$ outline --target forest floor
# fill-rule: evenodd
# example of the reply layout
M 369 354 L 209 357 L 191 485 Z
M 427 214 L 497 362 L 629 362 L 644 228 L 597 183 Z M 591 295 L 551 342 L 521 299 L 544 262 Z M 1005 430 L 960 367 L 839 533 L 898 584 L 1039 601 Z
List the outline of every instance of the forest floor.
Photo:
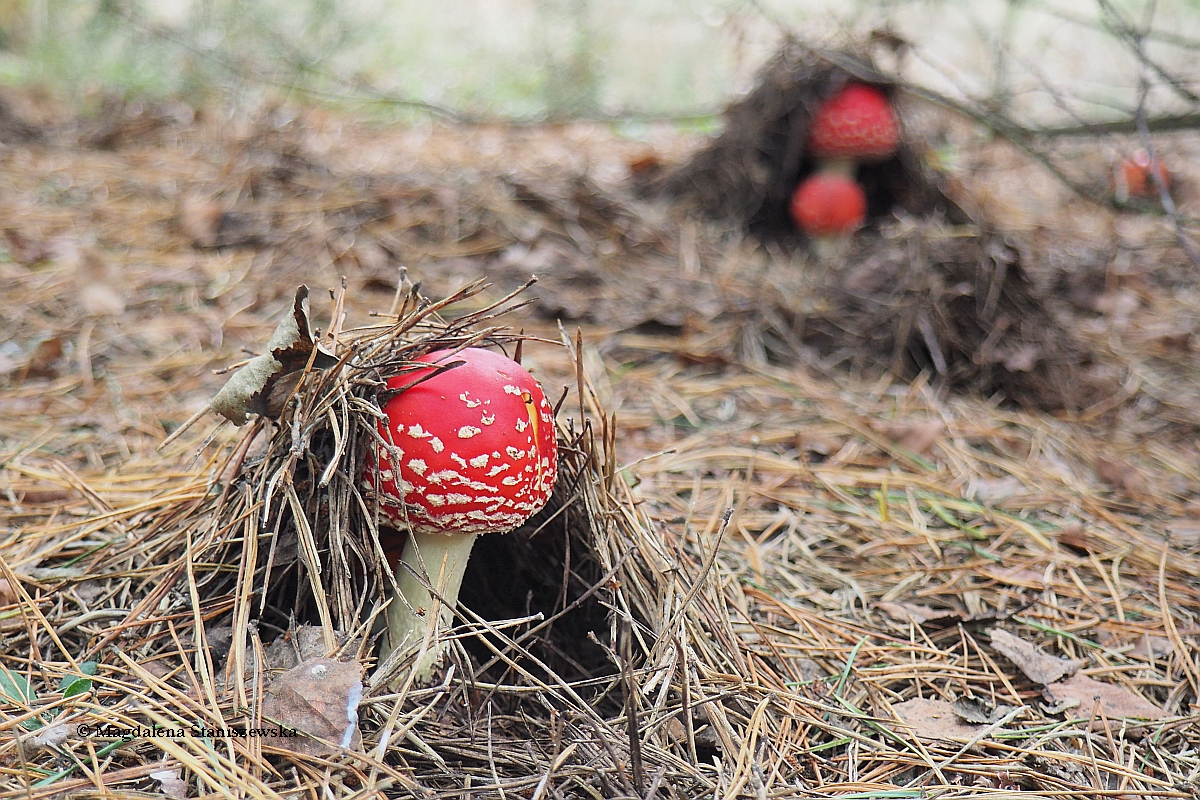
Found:
M 1115 378 L 1113 395 L 1084 408 L 1050 413 L 948 391 L 928 371 L 906 381 L 780 334 L 779 308 L 813 301 L 814 276 L 830 267 L 629 189 L 631 171 L 684 162 L 704 138 L 648 125 L 633 138 L 601 125 L 385 128 L 324 111 L 282 107 L 234 121 L 180 107 L 119 104 L 86 121 L 63 118 L 9 136 L 0 152 L 0 211 L 8 245 L 0 272 L 0 632 L 3 636 L 0 711 L 0 740 L 0 797 L 121 792 L 214 795 L 225 785 L 280 795 L 330 782 L 337 796 L 420 785 L 427 795 L 814 797 L 1046 796 L 1193 797 L 1200 786 L 1200 460 L 1199 277 L 1165 217 L 1117 211 L 1078 198 L 1016 152 L 949 118 L 929 124 L 955 154 L 946 176 L 955 200 L 1005 236 L 1054 314 Z M 638 622 L 636 664 L 617 656 L 616 626 L 593 632 L 607 654 L 549 688 L 518 670 L 457 679 L 441 695 L 369 696 L 360 715 L 365 752 L 322 759 L 235 742 L 145 739 L 105 748 L 73 730 L 45 737 L 52 727 L 189 699 L 224 721 L 240 719 L 237 703 L 199 689 L 190 655 L 168 672 L 139 671 L 139 637 L 171 630 L 180 653 L 190 653 L 193 618 L 228 625 L 229 602 L 188 593 L 189 580 L 158 610 L 137 609 L 181 552 L 153 544 L 187 504 L 206 496 L 240 434 L 211 415 L 160 452 L 162 439 L 206 404 L 228 377 L 218 372 L 260 351 L 302 283 L 310 287 L 313 325 L 328 329 L 330 291 L 346 280 L 347 329 L 394 310 L 402 268 L 434 300 L 482 277 L 491 285 L 450 314 L 484 308 L 537 274 L 536 302 L 502 321 L 531 335 L 523 359 L 578 427 L 581 411 L 614 442 L 602 468 L 617 527 L 637 543 L 606 602 Z M 1199 165 L 1200 140 L 1180 133 L 1161 144 L 1169 163 Z M 1181 214 L 1200 208 L 1200 174 L 1177 176 Z M 101 666 L 84 694 L 65 688 L 85 654 Z M 1113 153 L 1079 142 L 1079 160 L 1104 175 Z M 636 741 L 625 735 L 631 707 L 619 677 L 636 670 Z M 572 344 L 578 334 L 592 398 L 580 398 Z M 505 718 L 491 729 L 490 684 Z M 413 723 L 388 745 L 397 717 Z

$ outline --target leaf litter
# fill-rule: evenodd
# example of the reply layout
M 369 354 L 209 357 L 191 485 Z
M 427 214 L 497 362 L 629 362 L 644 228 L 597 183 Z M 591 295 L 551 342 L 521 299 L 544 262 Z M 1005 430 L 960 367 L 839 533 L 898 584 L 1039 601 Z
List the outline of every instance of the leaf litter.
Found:
M 160 115 L 140 128 L 135 110 L 113 108 L 112 135 L 86 134 L 97 149 L 64 148 L 56 131 L 9 154 L 13 195 L 2 198 L 11 228 L 30 238 L 88 228 L 123 282 L 124 314 L 95 317 L 88 338 L 70 264 L 0 262 L 6 290 L 0 313 L 25 353 L 61 336 L 63 368 L 3 377 L 0 570 L 15 595 L 1 617 L 11 688 L 2 723 L 247 726 L 266 717 L 267 686 L 307 664 L 364 672 L 356 741 L 343 749 L 353 684 L 322 697 L 329 750 L 319 757 L 240 739 L 87 740 L 70 734 L 47 751 L 25 750 L 30 779 L 4 786 L 15 796 L 47 797 L 94 788 L 167 791 L 151 774 L 177 772 L 189 786 L 267 796 L 309 792 L 450 796 L 996 796 L 997 791 L 1189 798 L 1195 787 L 1200 561 L 1166 534 L 1195 517 L 1198 459 L 1184 382 L 1163 381 L 1189 354 L 1108 349 L 1083 319 L 1069 329 L 1075 347 L 1133 387 L 1074 415 L 948 392 L 934 372 L 880 372 L 872 356 L 828 349 L 830 313 L 792 304 L 860 290 L 873 276 L 823 275 L 794 250 L 761 244 L 739 227 L 629 192 L 620 176 L 648 147 L 581 123 L 548 130 L 381 130 L 316 111 L 261 114 L 237 137 L 222 125 Z M 569 387 L 560 411 L 565 481 L 545 517 L 477 553 L 466 587 L 445 683 L 389 694 L 374 662 L 367 621 L 389 594 L 368 497 L 354 486 L 380 373 L 429 348 L 484 341 L 511 348 L 525 329 L 525 360 L 547 387 Z M 346 323 L 328 347 L 341 366 L 300 369 L 291 404 L 238 430 L 203 426 L 156 453 L 167 432 L 207 407 L 227 377 L 212 374 L 260 350 L 295 307 L 297 285 L 338 288 L 344 274 Z M 221 246 L 175 222 L 183 194 L 216 198 L 252 232 Z M 921 252 L 959 234 L 942 222 L 880 221 L 881 248 Z M 1029 649 L 1009 649 L 1028 665 L 1080 661 L 1076 675 L 1043 687 L 987 633 L 1001 625 Z M 1137 499 L 1115 492 L 1095 469 L 1100 455 L 1137 464 L 1147 481 Z M 1183 309 L 1165 294 L 1121 311 L 1127 331 Z M 682 134 L 651 145 L 667 173 L 704 144 Z M 89 658 L 99 663 L 91 692 L 60 699 L 52 690 Z M 1018 341 L 967 380 L 986 390 L 988 368 L 1030 374 Z M 493 317 L 536 266 L 540 304 Z M 317 632 L 293 665 L 274 659 L 305 624 Z M 1049 259 L 1019 242 L 988 262 L 989 275 L 1016 252 L 1032 268 Z M 283 716 L 304 717 L 301 682 Z M 9 777 L 20 767 L 15 745 L 1 752 Z M 964 698 L 981 702 L 970 723 L 959 715 Z M 962 725 L 961 736 L 936 735 L 934 724 Z M 851 315 L 851 336 L 875 335 Z M 815 340 L 797 320 L 818 319 Z

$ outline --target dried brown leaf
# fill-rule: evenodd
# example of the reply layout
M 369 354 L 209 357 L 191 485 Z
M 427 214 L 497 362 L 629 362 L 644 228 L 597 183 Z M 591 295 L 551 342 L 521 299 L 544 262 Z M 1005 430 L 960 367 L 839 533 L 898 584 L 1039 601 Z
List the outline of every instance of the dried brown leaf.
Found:
M 1043 685 L 1047 685 L 1076 672 L 1084 663 L 1079 659 L 1062 659 L 1043 653 L 1032 644 L 999 628 L 990 630 L 991 642 L 994 648 L 1017 666 L 1030 680 Z
M 45 240 L 26 237 L 14 228 L 4 228 L 4 235 L 9 247 L 9 251 L 14 261 L 23 265 L 34 264 L 49 260 L 54 256 L 54 248 Z
M 977 699 L 962 697 L 952 703 L 954 711 L 961 719 L 971 723 L 984 725 L 995 723 L 1013 711 L 1015 707 L 1003 704 L 992 706 L 984 703 Z
M 162 770 L 151 773 L 150 777 L 158 782 L 164 795 L 175 800 L 185 800 L 188 796 L 188 784 L 180 776 L 180 770 L 176 769 Z
M 1150 660 L 1168 657 L 1174 652 L 1174 647 L 1171 641 L 1165 637 L 1153 636 L 1149 634 L 1145 634 L 1136 641 L 1130 653 L 1135 656 Z
M 941 700 L 921 698 L 915 698 L 892 706 L 893 711 L 900 720 L 920 737 L 928 739 L 968 739 L 974 736 L 977 729 L 963 720 L 956 712 L 952 703 Z
M 70 723 L 58 722 L 41 728 L 36 735 L 32 737 L 31 741 L 36 747 L 50 749 L 62 745 L 68 738 L 76 735 L 77 725 Z
M 65 339 L 61 334 L 44 340 L 37 345 L 23 369 L 19 371 L 20 379 L 31 378 L 52 378 L 57 376 L 57 362 L 63 356 Z
M 340 748 L 355 748 L 362 742 L 358 725 L 358 707 L 364 689 L 361 682 L 362 666 L 357 662 L 340 662 L 327 658 L 319 658 L 303 663 L 280 675 L 271 684 L 263 703 L 263 716 L 309 736 L 285 736 L 264 738 L 264 743 L 304 755 L 320 756 L 334 753 Z
M 267 352 L 252 359 L 231 376 L 225 385 L 210 402 L 210 408 L 236 425 L 243 425 L 252 414 L 277 416 L 286 397 L 273 391 L 280 383 L 290 392 L 316 346 L 309 320 L 308 301 L 309 289 L 302 285 L 297 289 L 291 314 L 284 317 L 277 327 L 267 345 Z M 331 355 L 319 350 L 313 364 L 318 368 L 331 366 L 337 360 Z M 292 376 L 293 383 L 287 384 L 288 376 Z
M 926 454 L 943 434 L 945 430 L 945 424 L 940 419 L 907 419 L 878 425 L 877 430 L 891 441 L 910 452 L 920 454 Z
M 269 235 L 269 231 L 260 230 L 265 226 L 262 218 L 252 214 L 227 210 L 218 200 L 188 194 L 180 199 L 177 209 L 176 220 L 179 230 L 198 248 L 215 248 L 254 245 L 263 241 Z
M 1075 715 L 1089 718 L 1098 700 L 1100 706 L 1096 710 L 1097 722 L 1101 724 L 1100 715 L 1110 718 L 1133 718 L 1154 720 L 1166 718 L 1165 712 L 1142 697 L 1118 685 L 1101 682 L 1083 674 L 1079 673 L 1062 682 L 1047 686 L 1047 692 L 1063 708 L 1077 708 Z
M 116 316 L 124 313 L 126 307 L 124 281 L 101 252 L 92 246 L 80 246 L 74 242 L 64 243 L 63 261 L 74 266 L 76 286 L 81 307 L 85 316 Z
M 1101 456 L 1095 460 L 1095 470 L 1100 479 L 1107 483 L 1114 489 L 1128 496 L 1144 495 L 1148 490 L 1148 483 L 1145 477 L 1135 468 L 1127 462 L 1118 458 L 1112 458 Z
M 905 623 L 911 622 L 917 625 L 922 625 L 928 622 L 947 624 L 964 620 L 962 615 L 951 611 L 937 609 L 927 606 L 908 603 L 881 602 L 874 604 L 874 607 L 893 619 Z
M 226 212 L 218 201 L 187 194 L 179 200 L 177 212 L 177 222 L 180 230 L 198 247 L 212 247 L 217 240 L 222 218 Z

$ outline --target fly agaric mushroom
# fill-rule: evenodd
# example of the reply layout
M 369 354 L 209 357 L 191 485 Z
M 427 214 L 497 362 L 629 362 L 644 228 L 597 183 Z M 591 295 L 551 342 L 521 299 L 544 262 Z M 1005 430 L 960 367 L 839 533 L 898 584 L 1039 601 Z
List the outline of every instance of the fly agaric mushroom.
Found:
M 808 142 L 808 152 L 820 162 L 819 171 L 835 171 L 853 178 L 858 162 L 883 160 L 894 154 L 899 144 L 899 126 L 889 100 L 878 88 L 862 83 L 848 83 L 835 95 L 818 108 L 811 123 Z
M 819 172 L 810 176 L 797 187 L 792 196 L 789 206 L 791 217 L 798 228 L 812 239 L 814 251 L 820 259 L 833 256 L 864 222 L 867 205 L 864 192 L 854 180 L 844 175 L 830 172 Z
M 380 514 L 386 521 L 409 532 L 395 571 L 399 594 L 388 607 L 388 635 L 381 661 L 396 649 L 418 642 L 423 638 L 435 600 L 412 572 L 425 575 L 443 601 L 438 620 L 445 627 L 452 619 L 468 558 L 477 535 L 508 532 L 520 526 L 545 505 L 552 493 L 557 473 L 557 447 L 553 412 L 538 382 L 519 364 L 496 352 L 468 347 L 460 351 L 435 351 L 415 360 L 438 366 L 462 362 L 434 375 L 432 366 L 390 378 L 388 388 L 409 387 L 386 403 L 377 428 L 389 447 L 380 447 L 364 478 L 370 486 L 377 481 Z M 435 643 L 415 668 L 418 683 L 430 680 L 443 652 Z
M 1147 199 L 1155 199 L 1159 197 L 1158 183 L 1154 178 L 1152 172 L 1156 172 L 1164 188 L 1170 189 L 1171 175 L 1159 157 L 1152 158 L 1146 149 L 1139 149 L 1124 158 L 1113 169 L 1113 187 L 1116 200 L 1121 203 L 1127 202 L 1130 198 Z

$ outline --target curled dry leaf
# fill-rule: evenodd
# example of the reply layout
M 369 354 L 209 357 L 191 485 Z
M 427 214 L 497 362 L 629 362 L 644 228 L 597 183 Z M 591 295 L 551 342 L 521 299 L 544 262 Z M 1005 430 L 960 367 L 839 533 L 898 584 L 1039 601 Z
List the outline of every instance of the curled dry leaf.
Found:
M 54 378 L 58 375 L 57 362 L 63 357 L 65 336 L 59 335 L 44 340 L 37 345 L 24 366 L 17 372 L 20 380 L 28 378 Z
M 361 733 L 358 727 L 358 707 L 363 695 L 362 666 L 357 662 L 340 662 L 327 658 L 319 658 L 303 663 L 280 675 L 271 684 L 263 703 L 262 716 L 300 732 L 300 736 L 266 737 L 264 743 L 302 755 L 319 756 L 331 754 L 342 748 L 355 748 L 361 744 Z
M 60 746 L 68 738 L 76 735 L 76 725 L 68 723 L 56 723 L 44 727 L 30 740 L 36 747 L 48 749 Z
M 1083 665 L 1082 661 L 1075 659 L 1062 659 L 1043 653 L 1032 644 L 997 627 L 989 632 L 993 647 L 1021 670 L 1031 680 L 1044 686 L 1073 674 Z
M 336 363 L 336 358 L 317 347 L 310 326 L 308 304 L 309 287 L 301 285 L 297 290 L 291 314 L 280 322 L 267 345 L 267 352 L 252 359 L 231 376 L 227 383 L 210 402 L 210 408 L 236 425 L 243 425 L 251 414 L 277 417 L 287 397 L 316 348 L 315 367 L 326 368 Z
M 936 627 L 941 627 L 963 621 L 963 615 L 953 611 L 936 609 L 927 606 L 908 603 L 880 602 L 874 605 L 875 608 L 898 622 L 920 625 L 931 623 Z
M 953 702 L 952 706 L 956 714 L 962 719 L 968 722 L 981 725 L 992 724 L 1002 719 L 1015 709 L 1016 707 L 1002 704 L 994 706 L 987 705 L 978 699 L 962 697 Z
M 177 800 L 185 800 L 188 796 L 188 783 L 181 778 L 179 769 L 169 769 L 154 772 L 150 774 L 151 778 L 159 782 L 161 790 L 165 796 Z

